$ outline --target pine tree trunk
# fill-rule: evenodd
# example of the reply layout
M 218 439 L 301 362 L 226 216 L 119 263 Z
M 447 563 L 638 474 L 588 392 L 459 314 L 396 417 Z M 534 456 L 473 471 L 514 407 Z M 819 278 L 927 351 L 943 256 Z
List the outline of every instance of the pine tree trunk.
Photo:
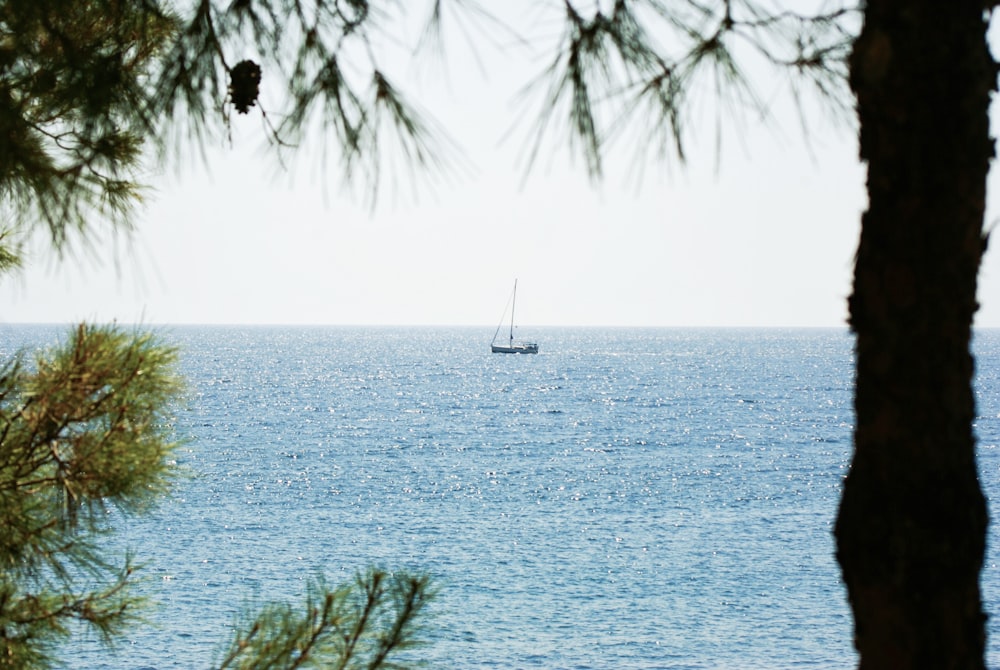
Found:
M 851 84 L 858 102 L 861 158 L 868 163 L 869 210 L 864 214 L 849 310 L 857 354 L 855 454 L 844 488 L 836 529 L 837 552 L 855 622 L 855 641 L 862 668 L 985 668 L 985 624 L 978 578 L 984 559 L 987 511 L 977 475 L 973 432 L 974 406 L 970 344 L 978 268 L 985 245 L 982 236 L 987 174 L 993 153 L 988 117 L 989 94 L 995 85 L 996 69 L 987 47 L 983 0 L 867 0 L 864 28 L 851 57 Z

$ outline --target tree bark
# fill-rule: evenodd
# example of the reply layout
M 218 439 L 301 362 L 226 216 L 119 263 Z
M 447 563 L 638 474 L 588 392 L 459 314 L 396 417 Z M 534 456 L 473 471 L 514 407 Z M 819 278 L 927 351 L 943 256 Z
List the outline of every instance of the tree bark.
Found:
M 993 153 L 988 116 L 990 93 L 995 87 L 997 69 L 986 44 L 987 21 L 982 0 L 867 0 L 863 29 L 851 56 L 851 85 L 857 98 L 861 157 L 868 165 L 869 208 L 863 216 L 849 320 L 856 337 L 855 453 L 846 479 L 835 531 L 837 552 L 855 622 L 855 642 L 862 668 L 985 668 L 985 622 L 978 579 L 985 553 L 987 509 L 977 476 L 974 436 L 973 360 L 970 349 L 978 269 L 985 246 L 983 231 L 987 174 Z

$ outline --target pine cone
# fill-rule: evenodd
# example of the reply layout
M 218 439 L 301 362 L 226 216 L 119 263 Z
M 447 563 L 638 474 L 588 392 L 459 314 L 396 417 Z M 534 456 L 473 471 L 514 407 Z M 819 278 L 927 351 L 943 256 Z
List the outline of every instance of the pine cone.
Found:
M 261 67 L 254 62 L 249 60 L 244 60 L 235 65 L 230 72 L 229 96 L 237 111 L 241 114 L 247 114 L 250 107 L 254 106 L 259 94 L 259 84 L 261 80 Z

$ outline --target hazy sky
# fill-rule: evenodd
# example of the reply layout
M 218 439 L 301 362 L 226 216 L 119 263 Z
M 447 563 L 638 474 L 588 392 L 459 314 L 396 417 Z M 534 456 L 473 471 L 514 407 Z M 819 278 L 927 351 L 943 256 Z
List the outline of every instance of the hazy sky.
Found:
M 405 72 L 403 89 L 439 120 L 465 153 L 468 168 L 413 194 L 409 181 L 385 185 L 375 211 L 343 190 L 335 159 L 328 170 L 308 151 L 284 171 L 260 149 L 260 115 L 234 118 L 234 146 L 220 140 L 210 148 L 207 171 L 195 159 L 149 178 L 155 189 L 132 240 L 106 244 L 98 257 L 82 254 L 61 263 L 41 254 L 23 274 L 0 282 L 0 322 L 64 322 L 82 320 L 158 323 L 497 325 L 515 278 L 519 278 L 518 321 L 525 336 L 529 325 L 736 326 L 843 326 L 861 214 L 865 205 L 864 176 L 852 132 L 816 121 L 807 141 L 780 87 L 765 85 L 764 97 L 775 100 L 776 122 L 764 127 L 752 119 L 724 133 L 717 161 L 714 112 L 689 121 L 695 132 L 686 167 L 673 160 L 647 162 L 642 180 L 634 179 L 635 163 L 627 145 L 610 157 L 603 183 L 595 187 L 561 141 L 550 143 L 526 180 L 523 159 L 534 117 L 514 101 L 519 87 L 541 70 L 543 62 L 487 50 L 481 71 L 460 45 L 452 53 L 447 81 Z M 978 326 L 1000 326 L 1000 264 L 993 246 L 983 262 Z

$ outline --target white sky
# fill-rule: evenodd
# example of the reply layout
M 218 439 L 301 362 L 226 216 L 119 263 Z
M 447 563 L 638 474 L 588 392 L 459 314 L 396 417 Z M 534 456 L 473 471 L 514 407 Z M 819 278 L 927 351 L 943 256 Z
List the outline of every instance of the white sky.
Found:
M 522 157 L 533 118 L 513 103 L 518 90 L 543 64 L 486 52 L 487 80 L 459 44 L 451 55 L 447 85 L 408 73 L 402 88 L 442 122 L 474 167 L 413 198 L 405 181 L 395 194 L 388 184 L 374 213 L 358 198 L 344 194 L 336 169 L 323 170 L 313 156 L 301 157 L 284 173 L 260 150 L 258 114 L 234 118 L 235 145 L 210 146 L 208 172 L 194 160 L 150 179 L 156 191 L 129 246 L 106 244 L 99 257 L 81 256 L 58 264 L 50 254 L 37 259 L 24 273 L 0 282 L 0 322 L 68 322 L 84 320 L 154 323 L 497 325 L 515 278 L 519 278 L 518 324 L 604 326 L 843 326 L 861 213 L 865 206 L 864 177 L 851 131 L 815 122 L 806 144 L 796 115 L 783 103 L 776 108 L 777 123 L 767 127 L 748 121 L 745 128 L 724 135 L 717 163 L 714 115 L 690 122 L 696 134 L 686 167 L 673 160 L 646 165 L 644 178 L 637 185 L 630 153 L 613 154 L 600 187 L 589 183 L 580 160 L 571 161 L 565 142 L 552 144 L 526 180 Z M 981 274 L 979 326 L 1000 326 L 1000 262 L 993 247 L 986 256 Z

